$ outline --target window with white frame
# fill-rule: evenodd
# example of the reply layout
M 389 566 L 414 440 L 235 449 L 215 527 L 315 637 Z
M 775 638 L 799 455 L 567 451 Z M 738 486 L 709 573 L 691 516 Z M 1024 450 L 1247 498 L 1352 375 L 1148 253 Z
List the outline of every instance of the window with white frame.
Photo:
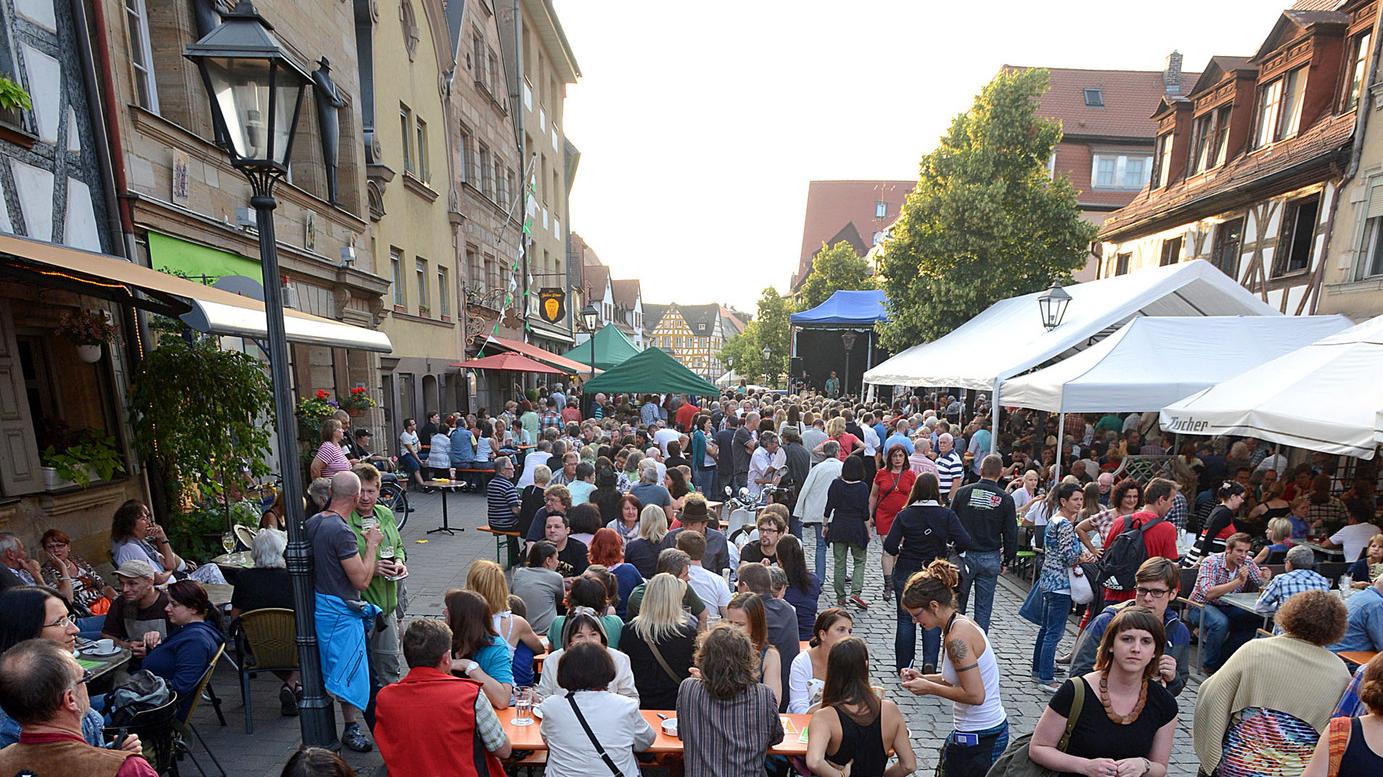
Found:
M 1171 131 L 1159 135 L 1156 142 L 1154 169 L 1151 179 L 1153 181 L 1152 188 L 1160 188 L 1166 186 L 1169 180 L 1172 157 L 1173 137 Z
M 1091 187 L 1098 189 L 1117 189 L 1134 190 L 1142 188 L 1148 182 L 1151 170 L 1151 155 L 1109 154 L 1095 154 L 1092 161 Z
M 1307 65 L 1295 69 L 1259 88 L 1254 127 L 1253 146 L 1257 148 L 1295 135 L 1300 128 L 1307 74 Z
M 393 305 L 402 306 L 406 305 L 406 293 L 404 285 L 403 256 L 401 251 L 396 248 L 390 248 L 390 263 Z
M 1350 57 L 1347 63 L 1349 69 L 1347 73 L 1347 85 L 1344 95 L 1343 110 L 1349 110 L 1357 107 L 1367 72 L 1371 41 L 1371 29 L 1352 37 L 1350 44 Z
M 428 130 L 427 123 L 421 118 L 416 118 L 415 125 L 416 148 L 415 152 L 418 177 L 423 181 L 430 181 L 430 168 L 428 150 Z
M 887 202 L 876 199 L 874 211 L 874 217 L 877 219 L 882 219 L 887 217 Z
M 525 78 L 522 88 L 522 96 L 523 104 L 526 110 L 532 111 L 533 107 L 533 90 L 531 85 Z
M 428 262 L 421 258 L 415 258 L 415 267 L 418 297 L 418 309 L 419 315 L 426 315 L 430 312 L 429 273 Z
M 140 106 L 145 109 L 157 113 L 159 109 L 155 78 L 153 70 L 153 57 L 150 42 L 146 0 L 124 0 L 129 40 L 129 56 L 133 72 L 136 94 Z
M 451 314 L 451 308 L 449 278 L 449 269 L 443 266 L 438 266 L 437 271 L 438 301 L 438 311 L 440 316 L 448 318 Z
M 1360 248 L 1360 259 L 1356 273 L 1356 279 L 1361 280 L 1383 275 L 1383 179 L 1374 179 L 1373 184 L 1369 189 L 1369 197 L 1366 204 L 1365 221 L 1362 244 Z
M 416 176 L 417 172 L 416 162 L 413 149 L 413 129 L 412 110 L 407 106 L 401 103 L 399 111 L 401 134 L 401 150 L 403 158 L 403 170 L 408 174 Z

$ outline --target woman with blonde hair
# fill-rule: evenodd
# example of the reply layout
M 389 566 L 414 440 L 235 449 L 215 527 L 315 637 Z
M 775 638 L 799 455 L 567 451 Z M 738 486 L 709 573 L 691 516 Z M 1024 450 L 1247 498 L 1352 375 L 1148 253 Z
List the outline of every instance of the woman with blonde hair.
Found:
M 857 437 L 845 430 L 846 423 L 842 416 L 837 416 L 827 421 L 826 428 L 827 440 L 833 440 L 839 443 L 838 457 L 843 463 L 850 455 L 864 450 L 864 443 Z M 817 444 L 813 452 L 818 455 L 824 455 L 823 446 L 826 441 Z
M 656 572 L 657 558 L 662 549 L 662 543 L 668 532 L 668 519 L 663 509 L 656 505 L 643 506 L 640 513 L 637 538 L 628 542 L 624 549 L 624 560 L 634 566 L 645 579 L 651 578 Z M 637 497 L 628 497 L 637 505 Z
M 1267 528 L 1267 535 L 1268 543 L 1254 556 L 1254 562 L 1258 564 L 1279 564 L 1284 562 L 1287 551 L 1292 547 L 1291 537 L 1293 527 L 1291 521 L 1283 516 L 1269 520 Z
M 526 619 L 513 613 L 509 605 L 509 590 L 502 568 L 495 562 L 485 559 L 478 559 L 472 563 L 467 573 L 465 588 L 478 594 L 486 601 L 494 629 L 508 646 L 513 661 L 514 681 L 516 686 L 532 685 L 533 677 L 534 656 L 546 651 L 543 643 Z
M 621 650 L 628 655 L 643 709 L 670 709 L 676 706 L 679 684 L 689 676 L 696 642 L 696 625 L 689 620 L 681 607 L 687 583 L 667 573 L 653 575 L 647 584 L 638 614 L 627 626 L 622 636 Z

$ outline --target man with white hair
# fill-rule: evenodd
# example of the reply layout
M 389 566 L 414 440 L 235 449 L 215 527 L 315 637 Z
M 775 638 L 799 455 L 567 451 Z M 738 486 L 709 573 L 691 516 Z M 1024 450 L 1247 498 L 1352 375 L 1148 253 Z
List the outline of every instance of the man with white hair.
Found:
M 950 433 L 943 433 L 938 436 L 939 454 L 935 462 L 937 469 L 941 495 L 943 504 L 949 504 L 951 495 L 963 483 L 964 465 L 959 455 L 954 449 L 954 439 Z
M 672 503 L 672 498 L 666 487 L 662 485 L 662 478 L 659 474 L 659 463 L 646 458 L 639 465 L 639 483 L 630 489 L 629 493 L 637 499 L 645 507 L 651 504 L 661 506 L 666 512 Z M 674 516 L 669 515 L 669 524 Z
M 816 541 L 815 566 L 818 579 L 824 580 L 827 549 L 822 533 L 825 505 L 830 485 L 839 478 L 843 464 L 838 457 L 839 442 L 827 439 L 822 446 L 824 460 L 812 467 L 805 480 L 800 486 L 793 514 L 803 525 L 803 531 L 814 535 Z
M 1285 572 L 1274 576 L 1262 590 L 1255 603 L 1255 611 L 1270 618 L 1289 598 L 1299 593 L 1310 590 L 1330 591 L 1330 580 L 1315 571 L 1316 562 L 1314 552 L 1309 546 L 1297 545 L 1287 551 L 1285 559 Z M 1275 634 L 1279 632 L 1275 626 Z
M 305 532 L 312 551 L 316 605 L 316 625 L 326 690 L 340 702 L 344 725 L 341 738 L 346 747 L 358 752 L 369 752 L 374 747 L 359 722 L 360 712 L 369 704 L 370 680 L 366 648 L 365 631 L 380 613 L 379 608 L 362 600 L 361 592 L 368 588 L 376 572 L 378 548 L 384 537 L 378 527 L 373 526 L 362 532 L 366 548 L 362 552 L 346 519 L 357 507 L 361 486 L 360 478 L 350 470 L 332 475 L 330 501 L 325 510 L 306 520 Z
M 7 532 L 0 532 L 0 563 L 4 566 L 7 573 L 24 585 L 44 585 L 39 562 L 28 556 L 23 542 L 17 535 Z
M 1097 483 L 1100 495 L 1099 500 L 1101 505 L 1109 506 L 1110 495 L 1114 479 L 1113 473 L 1107 472 L 1101 472 L 1097 478 Z
M 645 460 L 653 462 L 657 468 L 657 482 L 663 485 L 666 481 L 667 467 L 663 460 L 664 456 L 662 449 L 656 445 L 651 445 L 645 452 Z
M 594 397 L 594 406 L 592 409 L 592 418 L 596 420 L 603 420 L 605 416 L 605 412 L 604 408 L 607 398 L 605 394 L 598 392 Z

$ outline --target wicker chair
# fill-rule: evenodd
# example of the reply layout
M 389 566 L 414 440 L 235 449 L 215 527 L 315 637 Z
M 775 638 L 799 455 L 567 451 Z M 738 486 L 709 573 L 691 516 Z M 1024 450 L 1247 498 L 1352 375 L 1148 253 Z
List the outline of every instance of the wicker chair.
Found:
M 197 730 L 191 720 L 202 699 L 203 694 L 209 692 L 209 686 L 217 664 L 225 651 L 225 645 L 222 644 L 210 661 L 207 668 L 192 692 L 192 698 L 186 713 L 178 720 L 179 728 L 175 740 L 175 755 L 179 758 L 183 755 L 188 755 L 201 774 L 205 777 L 206 773 L 191 751 L 191 747 L 186 737 L 189 732 L 195 737 L 210 758 L 222 777 L 226 777 L 226 772 Z M 213 702 L 220 718 L 219 702 L 212 693 Z M 172 768 L 173 773 L 177 774 L 176 763 Z
M 262 608 L 242 613 L 231 626 L 230 632 L 234 637 L 240 659 L 238 668 L 244 713 L 245 733 L 253 733 L 250 678 L 260 672 L 295 671 L 299 668 L 294 611 L 282 608 Z

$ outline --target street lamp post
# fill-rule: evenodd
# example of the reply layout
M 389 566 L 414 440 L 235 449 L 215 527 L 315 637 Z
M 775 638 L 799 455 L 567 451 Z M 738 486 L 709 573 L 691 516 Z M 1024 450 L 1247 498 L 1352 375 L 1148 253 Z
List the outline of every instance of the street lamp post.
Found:
M 762 350 L 763 361 L 765 372 L 768 373 L 765 377 L 767 382 L 772 383 L 772 378 L 775 373 L 771 372 L 772 367 L 771 366 L 772 350 L 769 346 L 765 346 Z
M 1039 309 L 1043 324 L 1046 330 L 1050 331 L 1061 325 L 1066 309 L 1072 298 L 1061 286 L 1058 282 L 1053 282 L 1052 286 L 1037 298 Z
M 853 331 L 847 330 L 842 333 L 842 342 L 845 353 L 845 370 L 843 395 L 849 395 L 849 382 L 851 378 L 850 365 L 851 352 L 857 338 L 857 334 Z
M 591 349 L 590 376 L 594 378 L 595 347 L 595 343 L 594 339 L 599 318 L 599 313 L 592 303 L 587 303 L 581 312 L 581 317 L 585 328 L 589 335 Z
M 184 55 L 198 66 L 208 95 L 217 143 L 229 154 L 233 165 L 251 182 L 251 203 L 256 211 L 264 287 L 264 303 L 278 445 L 289 540 L 285 556 L 293 590 L 297 645 L 304 698 L 301 704 L 300 724 L 304 746 L 335 747 L 336 739 L 333 709 L 325 693 L 315 629 L 310 546 L 303 526 L 303 488 L 296 469 L 296 427 L 288 364 L 289 360 L 273 216 L 276 205 L 272 188 L 287 172 L 303 94 L 312 79 L 285 54 L 267 23 L 248 0 L 240 0 L 232 11 L 223 15 L 222 24 L 185 49 Z

